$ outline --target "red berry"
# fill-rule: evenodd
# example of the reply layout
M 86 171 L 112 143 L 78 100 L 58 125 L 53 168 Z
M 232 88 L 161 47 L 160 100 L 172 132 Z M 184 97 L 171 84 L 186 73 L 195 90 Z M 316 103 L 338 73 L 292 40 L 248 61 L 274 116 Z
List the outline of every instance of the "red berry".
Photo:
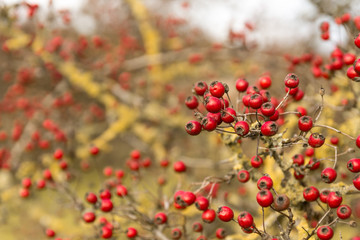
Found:
M 356 145 L 359 149 L 360 147 L 360 134 L 356 139 Z
M 251 163 L 252 167 L 257 168 L 258 168 L 262 165 L 263 161 L 263 159 L 259 156 L 253 156 L 251 159 Z
M 101 232 L 102 238 L 107 239 L 112 237 L 112 229 L 106 226 L 104 226 L 103 228 L 102 226 Z
M 269 117 L 269 120 L 273 121 L 277 121 L 279 119 L 280 115 L 279 111 L 277 110 L 276 109 L 273 115 Z
M 111 200 L 109 199 L 102 199 L 100 209 L 104 212 L 110 212 L 113 208 L 113 204 Z
M 303 192 L 303 196 L 305 200 L 309 202 L 316 201 L 320 194 L 319 193 L 318 189 L 312 186 L 305 188 Z
M 237 220 L 238 220 L 238 224 L 243 228 L 248 228 L 252 226 L 254 222 L 252 215 L 248 212 L 244 211 L 240 213 Z
M 179 173 L 187 171 L 186 170 L 186 166 L 182 161 L 178 161 L 174 163 L 173 167 L 174 171 Z
M 46 181 L 42 179 L 40 179 L 37 183 L 37 189 L 43 189 L 46 185 Z
M 273 196 L 271 192 L 267 189 L 263 189 L 259 191 L 256 197 L 256 199 L 258 203 L 261 207 L 269 207 L 273 202 Z
M 284 194 L 278 194 L 280 195 L 276 195 L 276 196 L 273 203 L 273 208 L 278 211 L 282 211 L 288 209 L 290 205 L 290 200 L 288 196 Z
M 337 216 L 341 219 L 346 219 L 350 217 L 352 212 L 351 208 L 347 205 L 340 205 L 337 209 Z
M 332 238 L 334 233 L 333 232 L 332 228 L 331 228 L 328 226 L 320 226 L 317 231 L 317 235 L 320 240 L 328 240 Z
M 289 73 L 285 78 L 284 80 L 285 84 L 286 87 L 291 88 L 296 88 L 298 86 L 299 82 L 299 78 L 293 73 Z
M 236 118 L 236 111 L 232 108 L 226 108 L 225 110 L 221 112 L 221 118 L 223 122 L 228 123 L 232 123 Z
M 271 121 L 268 121 L 264 123 L 261 127 L 261 133 L 265 136 L 272 136 L 276 134 L 278 130 L 278 126 L 275 122 Z
M 227 235 L 225 229 L 221 228 L 218 228 L 216 231 L 216 237 L 219 239 L 224 239 Z
M 86 194 L 85 197 L 88 202 L 94 204 L 97 202 L 97 198 L 96 194 L 90 192 Z
M 128 238 L 133 238 L 137 237 L 137 230 L 135 228 L 129 227 L 126 232 Z
M 360 159 L 354 158 L 352 159 L 350 159 L 347 163 L 347 167 L 349 171 L 356 173 L 360 172 Z
M 330 36 L 328 31 L 325 32 L 324 31 L 321 35 L 321 38 L 324 40 L 328 40 Z
M 161 167 L 165 167 L 164 168 L 168 167 L 169 163 L 170 163 L 168 159 L 164 159 L 160 161 L 160 162 Z
M 271 189 L 273 187 L 273 183 L 272 179 L 268 176 L 264 176 L 260 178 L 257 183 L 257 186 L 259 190 L 264 189 Z
M 195 204 L 195 205 L 197 209 L 203 211 L 207 210 L 209 206 L 209 202 L 208 199 L 202 196 L 198 197 L 197 198 Z
M 312 133 L 309 138 L 308 140 L 308 144 L 312 147 L 314 148 L 318 148 L 322 146 L 323 145 L 325 141 L 325 137 L 320 133 Z
M 313 126 L 313 121 L 311 117 L 307 116 L 303 116 L 299 118 L 298 122 L 298 126 L 301 131 L 308 132 Z
M 270 77 L 268 76 L 262 76 L 264 77 L 260 77 L 258 81 L 260 86 L 262 87 L 260 88 L 266 89 L 270 87 L 272 82 Z
M 355 71 L 354 66 L 350 66 L 347 70 L 347 77 L 351 79 L 357 78 L 360 77 L 360 75 Z
M 248 123 L 245 121 L 240 121 L 236 123 L 234 127 L 236 134 L 241 135 L 239 136 L 244 136 L 249 133 L 250 128 Z
M 53 155 L 56 160 L 58 160 L 62 158 L 63 157 L 63 153 L 62 149 L 57 149 L 56 151 L 55 149 L 54 155 Z
M 100 193 L 100 195 L 99 195 L 101 199 L 111 199 L 111 195 L 112 196 L 110 191 L 107 189 L 103 190 L 101 190 Z
M 225 91 L 226 90 L 224 85 L 220 82 L 217 81 L 213 81 L 210 85 L 209 90 L 212 96 L 219 98 L 220 98 L 224 95 Z
M 329 23 L 327 22 L 322 22 L 320 26 L 321 31 L 324 32 L 329 30 Z
M 49 237 L 54 237 L 55 235 L 55 231 L 51 229 L 46 229 L 46 235 Z
M 237 80 L 236 83 L 236 89 L 240 92 L 245 92 L 247 89 L 249 84 L 245 79 L 241 79 L 241 78 Z
M 171 234 L 171 238 L 176 240 L 181 238 L 182 236 L 182 231 L 178 228 L 174 228 L 173 230 L 172 228 Z
M 250 107 L 250 99 L 251 95 L 249 93 L 248 95 L 244 95 L 242 98 L 242 103 L 243 101 L 244 106 L 249 107 Z
M 45 169 L 43 172 L 43 175 L 44 179 L 48 180 L 52 180 L 52 175 L 50 170 L 49 169 Z
M 326 168 L 322 171 L 321 176 L 322 180 L 326 183 L 331 183 L 335 181 L 337 176 L 337 173 L 335 169 L 329 167 L 327 168 Z
M 356 175 L 353 180 L 353 185 L 354 185 L 356 189 L 360 190 L 360 174 L 358 175 Z
M 337 192 L 330 192 L 327 198 L 327 203 L 330 208 L 335 208 L 339 207 L 342 201 L 342 194 L 340 192 L 336 191 Z
M 87 212 L 83 214 L 83 219 L 86 223 L 90 223 L 95 221 L 96 217 L 96 215 L 92 212 Z
M 25 188 L 30 188 L 32 184 L 32 182 L 30 178 L 24 178 L 22 181 L 22 186 Z
M 351 53 L 345 53 L 343 56 L 343 61 L 346 65 L 350 65 L 354 63 L 356 59 L 356 55 Z
M 241 170 L 237 173 L 237 177 L 239 181 L 243 183 L 247 182 L 250 178 L 250 175 L 248 171 L 246 170 Z
M 232 220 L 234 216 L 233 210 L 230 208 L 226 206 L 221 206 L 223 207 L 219 207 L 217 211 L 217 215 L 219 219 L 225 222 L 228 222 Z
M 192 192 L 188 191 L 186 192 L 185 192 L 180 196 L 182 201 L 188 206 L 192 205 L 196 200 L 196 195 Z
M 312 157 L 309 161 L 308 165 L 312 165 L 310 168 L 310 170 L 315 170 L 319 168 L 320 166 L 320 161 L 317 160 L 313 158 Z
M 161 212 L 157 213 L 154 217 L 154 220 L 155 224 L 159 225 L 164 224 L 167 222 L 167 215 L 165 213 Z
M 247 88 L 246 93 L 251 95 L 259 93 L 259 89 L 255 86 L 251 86 Z
M 219 98 L 214 97 L 210 96 L 205 99 L 205 107 L 209 112 L 214 113 L 220 112 L 221 108 L 221 102 Z
M 254 93 L 256 94 L 251 95 L 249 101 L 249 106 L 254 109 L 259 109 L 261 106 L 263 102 L 263 100 L 262 95 Z
M 217 121 L 214 118 L 210 117 L 205 117 L 201 120 L 201 124 L 203 128 L 204 129 L 208 131 L 212 131 L 216 129 L 217 125 Z
M 271 116 L 275 114 L 275 106 L 270 102 L 266 102 L 262 104 L 260 110 L 263 115 L 266 116 L 270 117 Z
M 206 223 L 210 223 L 214 221 L 216 217 L 216 212 L 212 209 L 209 209 L 205 210 L 202 214 L 202 220 Z
M 20 197 L 25 198 L 27 198 L 30 194 L 30 192 L 28 188 L 23 188 L 21 189 L 20 189 L 19 193 Z
M 186 130 L 188 134 L 192 135 L 196 135 L 200 134 L 200 133 L 202 129 L 202 125 L 197 121 L 189 121 L 185 126 L 185 130 Z
M 193 231 L 196 232 L 202 232 L 203 228 L 202 224 L 199 222 L 195 222 L 192 226 Z
M 354 40 L 354 44 L 359 48 L 360 48 L 360 32 L 358 35 Z
M 320 198 L 321 202 L 326 203 L 327 203 L 327 199 L 330 192 L 329 190 L 325 189 L 326 190 L 322 190 L 320 193 Z
M 220 125 L 222 122 L 221 115 L 220 111 L 219 113 L 212 113 L 208 112 L 206 115 L 206 117 L 208 117 L 212 118 L 216 120 L 217 125 Z
M 194 89 L 195 93 L 198 95 L 203 96 L 205 92 L 208 88 L 207 84 L 205 83 L 207 82 L 201 81 L 196 83 L 195 82 Z
M 292 96 L 296 96 L 296 95 L 299 90 L 299 88 L 298 87 L 294 88 L 291 88 L 285 87 L 285 92 Z
M 357 59 L 356 62 L 354 62 L 353 66 L 354 70 L 358 76 L 359 74 L 360 76 L 360 59 Z
M 186 106 L 190 109 L 195 109 L 197 108 L 199 104 L 197 98 L 194 96 L 190 96 L 186 98 L 185 102 Z
M 119 197 L 124 197 L 128 195 L 128 192 L 126 187 L 122 185 L 118 185 L 116 188 L 116 192 Z
M 100 149 L 96 146 L 92 146 L 90 149 L 91 156 L 92 155 L 97 155 L 100 151 Z

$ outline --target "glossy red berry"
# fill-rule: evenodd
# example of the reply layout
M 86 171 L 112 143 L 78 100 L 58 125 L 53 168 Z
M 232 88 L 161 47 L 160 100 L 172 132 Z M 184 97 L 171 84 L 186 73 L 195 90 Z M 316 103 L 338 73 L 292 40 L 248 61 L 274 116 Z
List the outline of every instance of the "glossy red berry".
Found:
M 101 202 L 101 204 L 100 209 L 104 212 L 110 212 L 113 208 L 113 204 L 111 200 L 109 199 L 103 199 Z
M 193 222 L 192 228 L 194 232 L 202 232 L 203 228 L 203 225 L 199 222 L 195 222 L 194 224 Z
M 258 81 L 260 86 L 262 87 L 260 88 L 266 89 L 270 87 L 272 83 L 272 81 L 270 77 L 271 76 L 262 76 L 264 77 L 260 77 Z
M 277 110 L 276 109 L 273 115 L 269 117 L 269 120 L 273 121 L 277 121 L 279 119 L 280 115 L 279 111 Z
M 86 223 L 90 223 L 95 221 L 96 217 L 96 215 L 92 212 L 87 212 L 83 214 L 83 219 Z
M 354 40 L 354 44 L 359 48 L 360 48 L 360 32 L 358 35 Z
M 249 83 L 244 79 L 241 78 L 237 80 L 236 83 L 236 89 L 240 92 L 245 92 L 247 90 Z
M 112 229 L 106 226 L 104 226 L 103 228 L 102 226 L 101 233 L 102 238 L 107 239 L 111 238 L 112 236 Z
M 347 70 L 347 77 L 351 79 L 357 78 L 360 77 L 359 72 L 358 74 L 356 70 L 355 72 L 354 66 L 350 66 Z
M 193 192 L 187 191 L 185 192 L 180 196 L 182 201 L 188 206 L 192 205 L 196 200 L 196 196 Z
M 322 22 L 320 26 L 321 31 L 324 32 L 329 30 L 329 26 L 330 26 L 328 22 L 324 21 L 326 22 Z
M 356 139 L 356 145 L 359 149 L 360 147 L 360 134 Z
M 201 81 L 196 83 L 195 82 L 194 89 L 195 93 L 198 95 L 203 96 L 205 92 L 208 88 L 207 84 L 205 83 L 207 82 Z
M 248 123 L 245 121 L 239 121 L 235 124 L 234 128 L 237 135 L 238 134 L 240 136 L 244 136 L 249 133 L 250 128 Z
M 336 191 L 334 192 L 330 192 L 327 198 L 327 203 L 330 208 L 335 208 L 339 207 L 343 199 L 342 198 L 342 194 L 340 192 Z
M 273 121 L 266 121 L 261 127 L 261 133 L 265 136 L 272 136 L 276 134 L 278 130 L 278 125 Z
M 263 163 L 263 159 L 259 156 L 253 156 L 251 159 L 251 166 L 255 168 L 259 168 L 262 164 Z
M 206 223 L 210 223 L 214 221 L 216 217 L 216 213 L 215 210 L 211 209 L 209 209 L 205 210 L 202 214 L 202 220 Z
M 201 120 L 201 124 L 204 130 L 211 131 L 215 130 L 217 126 L 217 122 L 214 118 L 210 117 L 205 117 Z
M 105 190 L 101 190 L 100 193 L 99 197 L 102 199 L 111 199 L 112 196 L 110 191 L 107 189 L 103 189 Z
M 318 189 L 312 186 L 305 188 L 303 192 L 303 196 L 305 200 L 309 202 L 316 201 L 318 198 L 320 194 L 319 193 Z
M 292 96 L 296 96 L 297 92 L 298 94 L 299 88 L 298 87 L 294 88 L 291 88 L 285 87 L 285 92 Z
M 201 126 L 200 122 L 192 120 L 193 121 L 189 121 L 185 126 L 185 130 L 186 130 L 188 134 L 192 135 L 196 135 L 200 134 L 200 133 L 202 129 L 202 124 Z
M 99 154 L 100 150 L 97 146 L 92 146 L 90 149 L 90 151 L 91 155 L 95 155 Z
M 116 192 L 119 197 L 124 197 L 128 195 L 128 192 L 126 187 L 122 185 L 118 185 L 116 188 Z
M 351 53 L 345 53 L 343 56 L 343 61 L 346 65 L 350 65 L 354 63 L 356 59 L 356 55 Z
M 347 163 L 347 167 L 349 171 L 356 173 L 360 172 L 360 159 L 354 158 L 352 159 L 350 159 Z
M 353 180 L 353 185 L 354 185 L 356 189 L 360 190 L 360 174 L 359 174 L 355 176 Z
M 268 176 L 264 176 L 260 178 L 257 183 L 257 186 L 259 190 L 264 189 L 269 189 L 269 190 L 273 187 L 273 183 L 272 179 Z
M 239 181 L 243 183 L 247 182 L 250 178 L 250 175 L 248 171 L 243 169 L 244 170 L 240 170 L 237 174 L 237 177 Z
M 326 190 L 322 190 L 320 193 L 319 198 L 320 196 L 320 201 L 324 203 L 327 203 L 327 199 L 330 192 L 330 190 L 325 189 Z
M 24 178 L 22 181 L 22 186 L 25 188 L 30 188 L 32 184 L 32 182 L 30 178 Z
M 206 117 L 208 117 L 212 118 L 216 120 L 217 125 L 220 125 L 222 122 L 221 115 L 220 111 L 219 113 L 212 113 L 208 112 L 206 115 Z
M 309 116 L 303 116 L 299 118 L 298 123 L 298 127 L 301 131 L 306 132 L 310 131 L 313 126 L 313 121 L 311 117 Z
M 161 212 L 157 213 L 154 217 L 154 223 L 158 225 L 165 224 L 167 221 L 167 215 L 165 214 L 166 213 Z
M 269 102 L 266 102 L 262 104 L 260 110 L 263 115 L 266 116 L 270 117 L 271 116 L 275 114 L 275 105 L 274 107 L 273 103 Z
M 206 236 L 202 235 L 201 235 L 197 238 L 195 239 L 197 240 L 207 240 Z
M 218 228 L 216 231 L 216 237 L 219 239 L 224 239 L 227 235 L 225 229 L 221 228 Z
M 317 231 L 317 235 L 320 240 L 328 240 L 332 238 L 334 233 L 333 232 L 332 228 L 328 226 L 320 226 Z
M 272 206 L 276 211 L 283 211 L 289 208 L 290 204 L 290 200 L 288 196 L 284 194 L 278 194 L 280 195 L 276 195 Z
M 312 147 L 314 148 L 318 148 L 322 146 L 323 145 L 325 141 L 325 137 L 320 133 L 312 133 L 309 138 L 308 140 L 308 144 Z
M 336 145 L 338 145 L 339 141 L 339 138 L 334 136 L 333 137 L 332 136 L 330 140 L 331 144 Z
M 320 161 L 316 160 L 318 159 L 313 158 L 312 157 L 309 161 L 308 165 L 311 166 L 310 169 L 311 170 L 315 170 L 319 168 L 320 166 Z
M 297 93 L 294 95 L 293 96 L 293 97 L 295 101 L 298 101 L 302 100 L 305 94 L 303 90 L 299 89 L 298 89 Z
M 226 90 L 224 85 L 220 82 L 217 81 L 213 81 L 210 85 L 209 90 L 212 96 L 219 98 L 220 98 L 224 95 L 225 91 Z
M 348 219 L 351 215 L 352 211 L 350 207 L 347 205 L 340 205 L 337 209 L 337 216 L 341 219 Z
M 258 203 L 261 207 L 269 207 L 273 202 L 273 196 L 271 192 L 267 189 L 263 189 L 259 191 L 256 197 L 256 199 Z
M 126 232 L 127 237 L 131 239 L 134 238 L 136 238 L 138 234 L 138 233 L 136 229 L 132 227 L 129 227 Z
M 249 212 L 244 211 L 240 213 L 237 219 L 238 220 L 238 224 L 243 228 L 248 228 L 252 226 L 254 222 L 253 217 Z
M 335 169 L 329 167 L 327 168 L 326 168 L 322 171 L 321 176 L 322 180 L 326 183 L 331 183 L 335 181 L 337 177 L 337 173 Z
M 212 113 L 215 113 L 220 112 L 221 108 L 221 102 L 219 98 L 214 97 L 210 96 L 205 99 L 205 106 L 206 110 Z
M 228 123 L 232 123 L 236 118 L 236 111 L 232 108 L 226 108 L 225 110 L 221 112 L 221 118 L 223 122 Z
M 297 154 L 292 157 L 293 163 L 294 164 L 298 166 L 304 165 L 305 160 L 303 155 L 301 154 Z
M 299 84 L 299 78 L 293 73 L 289 73 L 285 78 L 284 80 L 285 84 L 286 87 L 291 88 L 296 88 Z
M 91 192 L 87 193 L 85 196 L 85 200 L 86 198 L 87 202 L 94 204 L 97 202 L 97 198 L 96 194 L 95 194 Z
M 244 106 L 249 107 L 250 107 L 250 99 L 251 95 L 249 93 L 248 95 L 244 95 L 242 98 L 242 103 L 243 101 Z
M 25 198 L 29 197 L 30 193 L 29 189 L 27 188 L 23 188 L 21 189 L 20 189 L 19 193 L 20 197 Z
M 223 207 L 219 207 L 217 211 L 217 215 L 219 219 L 225 222 L 228 222 L 232 220 L 234 216 L 234 213 L 232 209 L 226 206 L 221 206 Z
M 199 210 L 203 211 L 207 210 L 209 206 L 209 202 L 208 199 L 202 196 L 198 196 L 200 197 L 197 197 L 195 204 L 196 208 Z
M 37 183 L 37 189 L 43 189 L 46 185 L 46 181 L 42 179 L 40 179 Z
M 175 172 L 181 173 L 186 171 L 186 164 L 185 166 L 184 162 L 180 161 L 178 161 L 174 163 L 173 168 Z
M 185 105 L 190 109 L 195 109 L 197 108 L 199 104 L 197 98 L 194 96 L 191 96 L 187 97 L 185 101 Z
M 249 101 L 249 106 L 254 109 L 259 109 L 263 103 L 263 99 L 261 95 L 256 93 L 252 95 L 251 94 Z
M 172 228 L 171 234 L 171 238 L 176 240 L 181 238 L 182 236 L 182 231 L 178 228 L 174 228 L 173 230 Z

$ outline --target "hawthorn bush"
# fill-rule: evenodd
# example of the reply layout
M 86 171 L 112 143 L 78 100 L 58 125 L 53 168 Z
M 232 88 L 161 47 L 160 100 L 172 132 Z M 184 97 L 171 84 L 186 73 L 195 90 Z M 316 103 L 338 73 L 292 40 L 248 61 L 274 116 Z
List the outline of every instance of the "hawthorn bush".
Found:
M 161 15 L 147 7 L 139 0 L 121 1 L 89 1 L 83 12 L 96 20 L 96 34 L 82 35 L 73 27 L 71 11 L 51 9 L 44 15 L 38 5 L 25 2 L 1 8 L 0 19 L 1 67 L 0 138 L 0 231 L 3 239 L 162 239 L 346 239 L 360 239 L 357 223 L 360 217 L 360 156 L 360 118 L 358 109 L 360 72 L 360 59 L 358 53 L 360 46 L 360 17 L 350 15 L 345 8 L 351 5 L 336 6 L 340 14 L 328 13 L 322 2 L 314 3 L 320 12 L 333 17 L 334 22 L 324 21 L 318 26 L 314 38 L 331 41 L 331 28 L 335 24 L 347 30 L 350 40 L 332 49 L 330 56 L 322 56 L 303 47 L 260 52 L 246 37 L 256 30 L 255 23 L 247 22 L 242 33 L 229 30 L 229 39 L 223 44 L 213 42 L 197 29 L 192 29 L 185 19 Z M 181 2 L 178 6 L 185 11 L 191 6 L 191 2 Z M 18 18 L 24 11 L 28 20 L 22 22 Z M 186 112 L 193 111 L 193 120 Z

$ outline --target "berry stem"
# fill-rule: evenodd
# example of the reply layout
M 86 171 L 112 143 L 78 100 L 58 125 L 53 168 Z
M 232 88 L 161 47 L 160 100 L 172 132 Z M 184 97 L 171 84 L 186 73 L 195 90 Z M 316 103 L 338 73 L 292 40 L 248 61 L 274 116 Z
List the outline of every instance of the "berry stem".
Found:
M 283 104 L 287 99 L 288 98 L 290 93 L 290 88 L 289 90 L 283 98 L 282 100 L 275 109 L 276 110 L 278 110 Z
M 333 130 L 334 131 L 347 137 L 353 140 L 357 139 L 353 137 L 352 136 L 341 131 L 337 129 L 326 125 L 316 124 L 312 127 L 321 127 Z

